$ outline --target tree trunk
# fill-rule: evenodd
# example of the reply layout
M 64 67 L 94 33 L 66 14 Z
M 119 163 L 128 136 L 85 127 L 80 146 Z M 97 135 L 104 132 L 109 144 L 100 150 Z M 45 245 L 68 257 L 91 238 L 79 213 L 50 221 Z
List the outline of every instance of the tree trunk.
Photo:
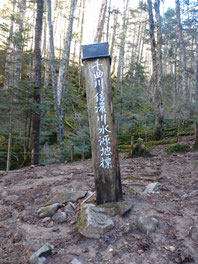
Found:
M 14 73 L 13 66 L 13 59 L 14 41 L 13 43 L 14 36 L 13 38 L 14 30 L 14 21 L 15 20 L 11 19 L 11 23 L 9 32 L 9 36 L 7 40 L 8 41 L 7 45 L 6 58 L 5 66 L 4 83 L 4 89 L 7 90 L 12 86 L 13 86 L 13 71 Z M 12 10 L 14 14 L 16 6 L 16 1 L 17 0 L 13 1 L 13 6 Z
M 176 12 L 177 26 L 177 30 L 179 42 L 179 48 L 181 53 L 182 65 L 181 63 L 182 71 L 182 79 L 183 103 L 183 107 L 182 112 L 183 118 L 188 118 L 189 116 L 190 105 L 188 104 L 190 103 L 189 96 L 189 91 L 187 83 L 187 79 L 186 60 L 186 49 L 183 36 L 183 32 L 182 27 L 180 13 L 180 5 L 179 0 L 175 0 L 176 6 Z
M 109 26 L 110 22 L 111 8 L 111 0 L 109 0 L 108 9 L 107 25 L 106 40 L 107 43 L 109 40 Z
M 157 59 L 158 77 L 157 86 L 159 90 L 160 96 L 160 109 L 161 121 L 163 124 L 164 112 L 164 106 L 163 95 L 164 91 L 163 86 L 163 75 L 162 56 L 162 36 L 161 25 L 160 6 L 160 0 L 155 0 L 155 13 L 156 19 L 157 37 Z
M 193 148 L 194 150 L 198 150 L 198 123 L 196 120 L 195 123 L 195 142 Z
M 10 112 L 9 128 L 9 134 L 8 141 L 8 145 L 7 158 L 6 171 L 9 171 L 10 169 L 11 158 L 12 144 L 12 113 Z
M 160 139 L 161 137 L 161 129 L 163 117 L 161 116 L 160 105 L 160 92 L 158 88 L 158 72 L 157 63 L 156 44 L 154 32 L 154 22 L 153 17 L 152 2 L 151 0 L 147 0 L 148 4 L 149 24 L 149 31 L 151 47 L 152 60 L 153 72 L 153 83 L 155 98 L 155 104 L 156 114 L 155 123 L 155 127 L 153 135 L 154 140 L 155 139 Z
M 76 56 L 76 52 L 77 44 L 79 41 L 79 30 L 78 33 L 76 32 L 75 40 L 74 44 L 73 55 L 72 62 L 73 72 L 75 72 L 75 68 Z M 81 9 L 83 13 L 82 4 L 82 2 L 80 2 L 79 11 L 77 17 L 78 15 L 77 22 L 77 29 L 81 28 L 80 27 L 80 21 Z
M 54 36 L 52 20 L 51 7 L 51 0 L 47 0 L 48 10 L 48 19 L 49 33 L 50 51 L 50 61 L 52 76 L 52 87 L 53 91 L 54 107 L 56 119 L 57 133 L 57 141 L 60 142 L 60 141 L 59 134 L 60 136 L 59 126 L 60 120 L 58 103 L 57 84 L 56 66 L 55 61 L 55 55 L 54 40 Z
M 103 0 L 102 3 L 99 15 L 99 17 L 97 29 L 96 35 L 94 39 L 94 42 L 101 42 L 102 40 L 104 27 L 106 14 L 107 6 L 107 0 Z
M 65 82 L 63 85 L 63 78 L 62 81 L 62 86 L 64 85 L 63 89 L 62 90 L 60 95 L 59 93 L 60 91 L 58 86 L 57 92 L 58 90 L 58 94 L 59 114 L 59 121 L 60 121 L 58 126 L 59 126 L 58 130 L 59 134 L 58 136 L 59 140 L 59 145 L 62 146 L 63 142 L 64 127 L 64 123 L 66 111 L 66 93 L 68 85 L 69 64 L 70 60 L 70 49 L 72 37 L 73 27 L 74 13 L 77 2 L 77 0 L 73 0 L 72 2 L 70 14 L 69 23 L 67 31 L 65 43 L 64 54 L 63 58 L 65 58 L 64 62 L 65 66 L 65 73 L 64 80 L 65 78 Z M 63 64 L 63 59 L 62 62 Z M 62 103 L 61 101 L 62 99 Z
M 79 56 L 78 65 L 79 69 L 78 67 L 79 83 L 79 88 L 81 85 L 81 68 L 82 70 L 81 63 L 81 47 L 83 39 L 84 23 L 85 7 L 85 0 L 83 0 L 82 9 L 81 25 L 80 34 L 79 52 Z
M 195 54 L 194 71 L 194 80 L 193 95 L 192 101 L 194 106 L 198 103 L 198 29 L 197 27 L 195 34 L 195 45 L 196 49 Z
M 116 95 L 118 92 L 120 81 L 121 75 L 124 62 L 124 56 L 125 46 L 126 30 L 126 15 L 128 7 L 129 0 L 126 0 L 126 4 L 125 5 L 125 0 L 123 0 L 124 8 L 123 12 L 122 27 L 122 33 L 120 49 L 119 54 L 118 69 L 117 76 L 116 91 Z
M 33 127 L 32 136 L 32 164 L 36 165 L 39 164 L 40 148 L 40 100 L 41 80 L 41 64 L 42 60 L 41 55 L 41 46 L 42 30 L 43 12 L 43 8 L 44 0 L 37 0 L 37 12 L 35 28 L 35 45 L 34 49 L 35 63 L 35 80 L 33 98 L 35 106 L 34 110 L 33 111 L 33 122 L 32 129 Z
M 16 35 L 15 54 L 15 68 L 14 87 L 18 87 L 19 82 L 20 78 L 21 70 L 22 66 L 22 62 L 23 44 L 23 35 L 24 25 L 23 27 L 24 22 L 23 22 L 25 14 L 26 4 L 26 0 L 22 0 L 18 5 L 19 5 L 18 10 L 19 8 L 19 18 L 18 22 Z
M 115 41 L 116 33 L 117 25 L 118 15 L 118 11 L 116 10 L 114 10 L 114 17 L 113 30 L 112 34 L 111 47 L 110 53 L 111 57 L 113 57 L 113 53 Z
M 173 75 L 174 81 L 173 96 L 173 105 L 174 115 L 174 119 L 176 119 L 178 104 L 178 96 L 177 81 L 177 42 L 176 40 L 175 49 L 174 64 L 174 77 Z

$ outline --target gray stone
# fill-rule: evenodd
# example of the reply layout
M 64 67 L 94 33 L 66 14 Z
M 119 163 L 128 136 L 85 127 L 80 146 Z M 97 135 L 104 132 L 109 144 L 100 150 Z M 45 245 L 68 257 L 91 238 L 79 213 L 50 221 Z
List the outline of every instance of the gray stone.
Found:
M 123 216 L 132 209 L 133 205 L 132 201 L 129 200 L 127 201 L 128 200 L 124 201 L 117 202 L 116 207 L 119 215 Z
M 71 202 L 69 202 L 65 208 L 65 210 L 64 210 L 66 214 L 69 214 L 74 215 L 75 213 L 76 206 Z
M 47 243 L 46 244 L 33 254 L 30 258 L 30 263 L 33 264 L 43 264 L 45 261 L 47 256 L 51 255 L 52 253 L 52 249 L 54 249 L 54 246 Z
M 56 213 L 52 218 L 55 222 L 60 223 L 62 223 L 67 221 L 67 216 L 65 212 L 63 212 L 59 209 Z
M 14 202 L 18 200 L 19 198 L 19 196 L 17 195 L 7 195 L 9 196 L 5 197 L 5 201 L 10 202 Z
M 144 193 L 148 194 L 151 193 L 155 193 L 158 189 L 161 184 L 158 182 L 154 182 L 156 183 L 151 183 L 147 185 L 146 190 L 145 188 Z
M 96 248 L 95 250 L 94 246 L 88 246 L 89 257 L 94 259 L 96 256 Z
M 106 214 L 110 216 L 111 217 L 112 217 L 118 214 L 122 216 L 123 216 L 132 209 L 133 205 L 132 201 L 130 200 L 124 200 L 126 201 L 112 202 L 111 202 L 100 205 L 101 208 L 105 208 L 106 212 Z
M 124 234 L 126 234 L 132 232 L 133 230 L 132 224 L 127 222 L 125 222 L 127 223 L 123 222 L 120 227 L 121 232 Z
M 40 218 L 48 217 L 52 217 L 57 211 L 60 206 L 60 204 L 59 203 L 55 203 L 53 204 L 45 207 L 41 207 L 37 212 Z
M 150 233 L 155 231 L 159 223 L 158 219 L 154 216 L 146 216 L 144 217 L 139 217 L 137 224 L 137 229 L 142 232 L 145 233 Z
M 45 264 L 46 262 L 46 258 L 44 257 L 35 257 L 34 259 L 30 260 L 30 263 L 33 264 Z
M 105 213 L 105 208 L 100 208 L 93 205 L 88 204 L 83 207 L 79 215 L 77 224 L 78 230 L 82 235 L 86 237 L 99 239 L 102 234 L 103 234 L 114 227 L 114 224 L 111 218 L 108 217 Z
M 83 263 L 78 260 L 79 259 L 74 258 L 71 263 L 72 264 L 81 264 Z
M 79 199 L 85 197 L 85 196 L 87 192 L 88 191 L 68 191 L 66 192 L 57 194 L 52 200 L 47 203 L 49 204 L 56 203 L 71 202 L 75 202 Z
M 51 217 L 46 217 L 42 219 L 42 221 L 43 223 L 51 221 Z

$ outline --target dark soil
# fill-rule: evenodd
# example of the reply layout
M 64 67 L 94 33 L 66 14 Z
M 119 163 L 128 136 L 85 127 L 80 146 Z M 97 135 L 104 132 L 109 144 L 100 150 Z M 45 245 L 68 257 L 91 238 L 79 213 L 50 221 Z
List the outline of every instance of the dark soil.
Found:
M 55 247 L 51 256 L 47 257 L 47 264 L 61 264 L 70 263 L 75 258 L 85 264 L 89 263 L 100 264 L 108 263 L 127 264 L 158 264 L 193 263 L 198 264 L 198 151 L 167 155 L 165 146 L 161 146 L 152 150 L 153 157 L 128 159 L 121 156 L 120 160 L 124 198 L 131 198 L 134 202 L 134 209 L 124 217 L 117 216 L 113 217 L 115 227 L 98 240 L 85 238 L 79 234 L 76 227 L 77 211 L 75 216 L 71 216 L 66 223 L 57 224 L 52 221 L 46 223 L 37 217 L 37 210 L 58 193 L 65 191 L 77 190 L 94 191 L 94 179 L 90 160 L 65 164 L 53 164 L 33 168 L 29 167 L 7 173 L 0 171 L 0 264 L 26 264 L 32 254 L 47 242 Z M 159 225 L 155 233 L 145 235 L 136 229 L 136 223 L 139 216 L 154 215 L 159 219 Z M 161 185 L 157 193 L 142 194 L 148 183 L 160 181 Z M 121 233 L 120 227 L 123 222 L 131 222 L 133 226 L 133 232 L 126 234 Z M 81 200 L 76 201 L 76 207 L 80 207 Z M 94 202 L 94 198 L 90 202 Z

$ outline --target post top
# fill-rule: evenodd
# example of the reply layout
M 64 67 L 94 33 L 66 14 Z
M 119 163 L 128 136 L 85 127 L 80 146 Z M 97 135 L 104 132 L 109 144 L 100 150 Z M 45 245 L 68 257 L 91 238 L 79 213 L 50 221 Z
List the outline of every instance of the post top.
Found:
M 96 43 L 94 43 L 87 45 L 83 45 L 82 48 L 82 52 L 83 56 L 82 57 L 82 61 L 83 61 L 96 58 L 109 58 L 111 61 L 111 58 L 109 54 L 108 47 L 108 42 L 98 43 L 94 42 Z

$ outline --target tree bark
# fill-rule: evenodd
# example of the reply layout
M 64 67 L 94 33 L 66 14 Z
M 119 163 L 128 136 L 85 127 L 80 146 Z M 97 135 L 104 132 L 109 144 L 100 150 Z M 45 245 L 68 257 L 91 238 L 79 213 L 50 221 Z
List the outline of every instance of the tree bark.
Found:
M 99 15 L 99 17 L 97 29 L 96 35 L 94 39 L 94 42 L 101 42 L 102 40 L 104 27 L 105 21 L 106 12 L 107 8 L 107 0 L 103 0 L 102 3 Z
M 163 86 L 163 72 L 162 53 L 162 36 L 161 25 L 160 6 L 160 0 L 155 0 L 155 13 L 156 19 L 157 37 L 157 61 L 158 75 L 158 79 L 157 84 L 160 94 L 160 108 L 161 118 L 161 122 L 163 122 L 164 110 L 164 99 L 163 95 L 164 91 Z
M 119 53 L 118 70 L 117 75 L 116 92 L 117 95 L 119 87 L 121 75 L 124 62 L 125 43 L 126 33 L 126 12 L 127 14 L 129 0 L 126 0 L 126 4 L 125 5 L 125 0 L 123 1 L 124 7 L 123 13 L 122 26 L 122 32 L 121 43 Z
M 114 10 L 114 17 L 113 30 L 112 34 L 111 47 L 110 53 L 111 57 L 113 57 L 113 53 L 115 41 L 117 26 L 118 15 L 118 11 L 116 10 Z
M 57 135 L 57 140 L 59 143 L 61 139 L 59 138 L 60 134 L 59 127 L 60 119 L 58 103 L 57 84 L 56 66 L 55 61 L 55 55 L 54 40 L 54 36 L 52 20 L 51 7 L 51 0 L 47 0 L 48 12 L 48 17 L 49 35 L 50 53 L 50 61 L 52 76 L 52 87 L 53 91 L 54 107 L 56 119 Z
M 6 61 L 5 64 L 4 84 L 4 89 L 7 90 L 14 84 L 13 81 L 13 71 L 14 73 L 13 66 L 13 55 L 14 45 L 13 41 L 14 27 L 14 21 L 12 18 L 11 21 L 9 32 L 9 36 L 7 40 Z M 16 6 L 16 1 L 17 0 L 13 1 L 13 6 L 12 11 L 14 14 Z
M 41 45 L 42 31 L 43 11 L 44 0 L 37 0 L 37 12 L 35 28 L 35 44 L 34 48 L 35 72 L 35 77 L 34 92 L 33 97 L 35 108 L 34 106 L 33 115 L 33 122 L 32 129 L 33 127 L 32 136 L 32 164 L 36 165 L 39 164 L 40 148 L 40 100 L 41 80 L 41 64 L 42 60 L 41 55 Z
M 152 2 L 151 0 L 147 0 L 148 4 L 149 24 L 149 31 L 151 47 L 152 60 L 153 72 L 153 83 L 155 99 L 156 118 L 155 119 L 155 127 L 154 131 L 153 136 L 155 139 L 160 139 L 161 137 L 161 129 L 163 120 L 163 116 L 161 115 L 160 106 L 160 92 L 158 88 L 158 76 L 157 59 L 156 46 L 156 42 L 154 32 L 154 24 L 153 15 Z
M 181 63 L 182 71 L 182 78 L 183 104 L 183 109 L 182 113 L 184 118 L 188 118 L 189 116 L 190 105 L 188 104 L 190 103 L 189 96 L 189 91 L 187 83 L 187 79 L 186 60 L 186 49 L 184 41 L 183 32 L 181 21 L 180 10 L 180 5 L 179 0 L 175 0 L 176 6 L 176 11 L 177 27 L 177 31 L 179 42 L 179 48 L 181 53 L 182 65 Z
M 9 122 L 9 130 L 8 145 L 7 158 L 6 171 L 9 171 L 10 169 L 11 158 L 12 144 L 12 127 L 13 129 L 12 120 L 12 114 L 10 111 Z
M 194 79 L 193 96 L 192 100 L 194 107 L 198 102 L 198 29 L 197 27 L 195 34 L 195 53 L 194 70 Z
M 108 10 L 107 25 L 106 40 L 107 43 L 109 40 L 109 26 L 110 22 L 111 10 L 111 0 L 109 0 L 108 6 Z
M 60 87 L 57 88 L 58 94 L 59 114 L 60 119 L 59 120 L 59 126 L 58 130 L 59 134 L 58 139 L 59 137 L 59 144 L 61 147 L 63 143 L 64 125 L 66 110 L 66 92 L 68 85 L 69 64 L 70 60 L 70 49 L 72 37 L 73 27 L 74 13 L 77 2 L 77 0 L 73 0 L 72 2 L 70 14 L 69 23 L 66 36 L 64 52 L 63 58 L 65 58 L 64 65 L 65 63 L 65 74 L 64 79 L 65 79 L 64 85 L 63 83 L 63 78 L 62 80 L 62 84 L 64 86 L 61 92 L 59 89 Z M 62 58 L 62 62 L 63 64 L 63 60 Z M 62 103 L 61 101 L 62 99 Z M 61 103 L 61 107 L 60 105 Z

